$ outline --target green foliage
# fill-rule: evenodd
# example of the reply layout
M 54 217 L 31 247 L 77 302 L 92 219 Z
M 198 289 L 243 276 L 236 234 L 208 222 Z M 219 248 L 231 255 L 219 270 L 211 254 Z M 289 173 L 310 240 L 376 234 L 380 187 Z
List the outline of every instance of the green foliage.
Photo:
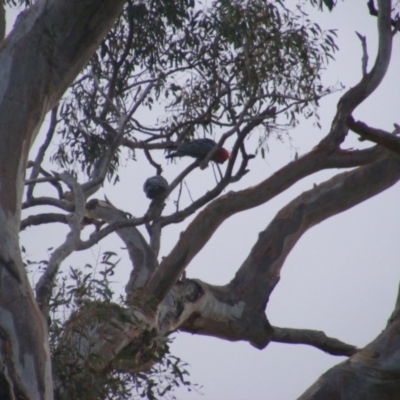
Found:
M 310 0 L 311 4 L 315 6 L 318 6 L 320 10 L 323 10 L 323 7 L 326 6 L 330 12 L 331 11 L 332 11 L 337 2 L 336 0 Z
M 112 252 L 104 252 L 99 268 L 87 264 L 84 269 L 71 267 L 68 274 L 60 274 L 51 302 L 50 347 L 52 355 L 53 366 L 58 378 L 68 386 L 70 393 L 76 393 L 76 398 L 95 399 L 136 399 L 143 398 L 151 400 L 160 399 L 172 399 L 174 389 L 181 385 L 186 386 L 189 390 L 197 389 L 197 385 L 192 384 L 188 379 L 187 364 L 180 359 L 170 354 L 168 340 L 157 344 L 157 350 L 151 349 L 149 366 L 147 371 L 134 373 L 121 371 L 117 369 L 99 372 L 89 367 L 92 363 L 96 363 L 95 355 L 91 355 L 91 360 L 82 360 L 66 343 L 63 336 L 67 324 L 74 324 L 74 334 L 83 341 L 96 340 L 87 336 L 87 326 L 99 321 L 117 317 L 122 322 L 138 323 L 128 315 L 121 299 L 115 301 L 113 292 L 110 287 L 112 277 L 119 260 L 115 261 L 116 254 Z M 149 345 L 153 340 L 153 335 L 147 331 Z M 140 341 L 142 347 L 146 340 L 141 336 Z M 97 387 L 98 391 L 94 392 L 93 387 Z
M 5 4 L 9 6 L 14 8 L 17 7 L 28 7 L 34 2 L 31 0 L 5 0 Z
M 148 150 L 164 148 L 171 142 L 195 135 L 201 137 L 225 132 L 234 127 L 240 128 L 250 121 L 257 120 L 261 142 L 265 141 L 271 134 L 285 132 L 296 124 L 300 115 L 315 116 L 319 98 L 333 91 L 321 84 L 321 73 L 337 48 L 334 31 L 324 31 L 299 8 L 289 10 L 280 2 L 261 0 L 243 1 L 215 0 L 208 8 L 186 3 L 147 1 L 140 4 L 130 0 L 114 27 L 63 100 L 60 115 L 62 122 L 58 127 L 61 143 L 53 158 L 62 168 L 71 169 L 71 165 L 90 176 L 96 162 L 117 136 L 121 125 L 121 116 L 128 114 L 132 116 L 123 128 L 126 132 L 125 140 L 133 158 L 137 141 L 141 141 Z M 109 166 L 109 177 L 116 173 L 126 153 L 117 149 Z M 268 109 L 275 111 L 267 115 L 263 114 Z

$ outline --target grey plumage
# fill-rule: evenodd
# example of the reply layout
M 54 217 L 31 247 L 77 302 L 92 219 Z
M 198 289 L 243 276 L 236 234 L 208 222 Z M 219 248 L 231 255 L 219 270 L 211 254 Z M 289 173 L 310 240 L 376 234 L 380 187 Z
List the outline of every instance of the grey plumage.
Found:
M 174 151 L 164 157 L 167 158 L 183 157 L 187 156 L 195 158 L 201 161 L 207 156 L 209 152 L 213 150 L 218 144 L 213 140 L 208 138 L 204 138 L 202 139 L 193 139 L 193 140 L 184 142 L 179 145 L 174 147 Z M 230 153 L 224 148 L 220 148 L 214 155 L 211 159 L 213 161 L 220 164 L 224 163 L 230 156 Z
M 165 193 L 168 188 L 168 183 L 166 179 L 160 175 L 156 175 L 149 178 L 144 182 L 143 189 L 146 195 L 149 199 L 154 199 Z

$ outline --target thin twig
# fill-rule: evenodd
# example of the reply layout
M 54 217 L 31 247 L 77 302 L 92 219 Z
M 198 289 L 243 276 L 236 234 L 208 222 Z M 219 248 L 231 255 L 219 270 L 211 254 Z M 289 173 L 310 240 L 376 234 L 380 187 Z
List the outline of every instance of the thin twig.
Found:
M 32 181 L 28 185 L 26 197 L 28 199 L 32 198 L 33 194 L 35 179 L 39 176 L 40 168 L 42 163 L 47 149 L 50 144 L 54 134 L 56 126 L 58 121 L 57 122 L 58 104 L 51 110 L 51 115 L 50 124 L 46 135 L 46 139 L 40 147 L 35 160 L 33 163 L 33 167 L 30 176 L 29 181 Z
M 180 182 L 179 187 L 178 196 L 176 201 L 175 199 L 176 211 L 177 213 L 179 210 L 179 205 L 182 192 L 182 188 L 183 188 L 182 182 Z
M 117 114 L 120 115 L 117 131 L 113 141 L 100 159 L 96 162 L 93 173 L 93 178 L 89 181 L 82 185 L 82 189 L 86 197 L 86 198 L 95 193 L 101 186 L 107 174 L 108 168 L 116 149 L 120 146 L 122 139 L 125 133 L 126 125 L 133 114 L 137 109 L 148 94 L 154 85 L 154 83 L 150 83 L 143 92 L 138 101 L 132 105 L 128 113 L 126 114 Z
M 80 241 L 79 245 L 76 248 L 77 251 L 82 251 L 87 249 L 91 247 L 110 234 L 120 229 L 124 228 L 135 227 L 142 224 L 146 222 L 145 218 L 133 218 L 135 219 L 119 220 L 111 223 L 102 229 L 91 234 L 88 240 L 84 241 Z
M 187 190 L 189 196 L 193 204 L 194 201 L 191 195 L 191 193 L 189 187 L 186 182 L 187 181 L 183 181 L 184 184 Z
M 150 165 L 151 165 L 156 169 L 156 173 L 157 175 L 161 175 L 163 171 L 162 166 L 154 161 L 148 148 L 144 147 L 144 153 Z
M 362 58 L 362 74 L 364 77 L 367 73 L 368 59 L 368 53 L 367 48 L 366 37 L 357 32 L 356 33 L 360 40 L 362 44 L 363 55 Z

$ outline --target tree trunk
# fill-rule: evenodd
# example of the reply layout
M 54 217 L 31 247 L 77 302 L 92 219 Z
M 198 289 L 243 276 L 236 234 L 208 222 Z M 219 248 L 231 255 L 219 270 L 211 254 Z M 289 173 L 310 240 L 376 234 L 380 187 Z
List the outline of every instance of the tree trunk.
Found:
M 55 1 L 39 0 L 19 17 L 13 30 L 2 45 L 0 53 L 0 152 L 0 345 L 1 352 L 0 399 L 53 399 L 52 377 L 46 325 L 29 284 L 19 250 L 19 230 L 22 195 L 24 186 L 24 176 L 29 149 L 39 130 L 45 115 L 54 105 L 86 63 L 113 24 L 124 4 L 124 0 L 61 0 Z

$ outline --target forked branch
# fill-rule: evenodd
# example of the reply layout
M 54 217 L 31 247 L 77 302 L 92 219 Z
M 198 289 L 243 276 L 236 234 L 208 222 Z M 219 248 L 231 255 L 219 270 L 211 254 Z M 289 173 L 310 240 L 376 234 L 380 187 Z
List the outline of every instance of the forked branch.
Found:
M 265 307 L 272 292 L 280 277 L 280 272 L 286 258 L 302 235 L 313 226 L 358 204 L 389 188 L 400 180 L 400 158 L 388 152 L 386 157 L 374 163 L 337 175 L 325 182 L 302 194 L 287 205 L 280 211 L 265 230 L 259 234 L 259 238 L 245 261 L 230 284 L 233 293 L 237 293 L 240 298 L 255 308 Z
M 30 176 L 30 180 L 36 179 L 39 175 L 41 165 L 44 159 L 45 153 L 52 140 L 55 130 L 57 123 L 58 104 L 51 110 L 51 115 L 50 124 L 46 135 L 46 139 L 40 147 L 35 160 L 32 166 L 32 170 Z M 29 199 L 33 196 L 34 183 L 28 185 L 26 197 Z
M 333 149 L 338 147 L 343 141 L 348 131 L 346 123 L 348 116 L 350 116 L 357 106 L 361 104 L 366 98 L 372 94 L 382 81 L 387 71 L 391 57 L 392 43 L 391 20 L 391 1 L 387 0 L 379 0 L 378 30 L 379 40 L 379 44 L 377 56 L 373 67 L 370 72 L 365 74 L 362 78 L 359 83 L 350 89 L 343 95 L 338 104 L 337 112 L 333 121 L 330 133 L 320 142 L 319 146 Z
M 205 209 L 199 213 L 189 226 L 181 235 L 180 239 L 172 251 L 160 264 L 146 289 L 151 296 L 161 301 L 178 279 L 180 275 L 189 263 L 208 241 L 219 226 L 228 218 L 234 214 L 260 205 L 265 203 L 303 178 L 318 171 L 329 168 L 347 168 L 367 164 L 382 156 L 378 149 L 371 149 L 363 151 L 349 152 L 338 152 L 329 154 L 319 148 L 285 166 L 270 177 L 254 187 L 238 192 L 231 192 L 209 203 Z
M 75 200 L 75 211 L 67 217 L 70 230 L 66 237 L 65 241 L 52 253 L 47 266 L 43 274 L 36 285 L 36 299 L 44 315 L 48 317 L 49 309 L 49 304 L 57 273 L 61 264 L 77 247 L 80 241 L 81 221 L 84 215 L 85 205 L 83 193 L 80 186 L 72 176 L 66 173 L 64 173 L 59 176 L 73 191 Z
M 126 291 L 129 297 L 133 294 L 135 290 L 143 286 L 144 283 L 147 282 L 154 270 L 159 265 L 155 254 L 139 231 L 135 226 L 126 227 L 113 228 L 126 245 L 132 265 L 132 270 L 130 279 L 126 287 Z M 86 207 L 86 212 L 89 217 L 106 221 L 109 225 L 128 222 L 127 214 L 107 203 L 96 200 L 91 200 Z M 107 227 L 94 235 L 94 237 L 107 229 Z

